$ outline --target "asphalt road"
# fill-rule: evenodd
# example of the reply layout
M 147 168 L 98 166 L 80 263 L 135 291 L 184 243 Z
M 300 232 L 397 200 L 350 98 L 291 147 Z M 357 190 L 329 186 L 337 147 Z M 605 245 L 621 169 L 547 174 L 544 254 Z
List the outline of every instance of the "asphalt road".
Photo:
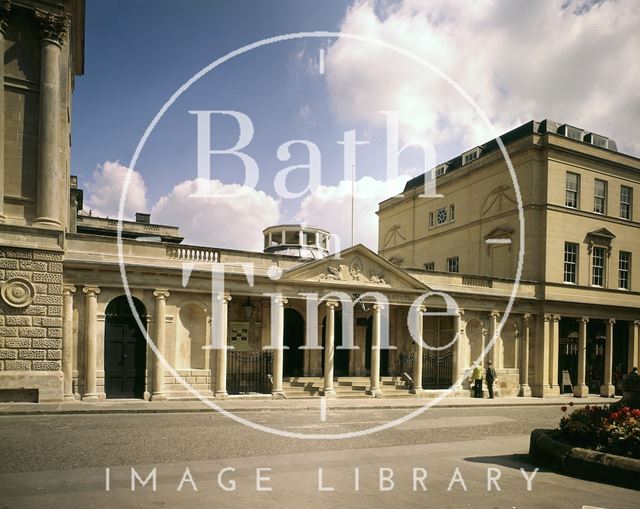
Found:
M 539 427 L 555 427 L 562 413 L 555 407 L 431 409 L 423 415 L 385 431 L 342 440 L 306 440 L 285 437 L 255 430 L 215 413 L 15 416 L 0 416 L 0 508 L 67 507 L 96 509 L 118 507 L 249 507 L 253 505 L 284 508 L 383 507 L 581 508 L 585 506 L 608 508 L 637 508 L 639 492 L 540 471 L 527 483 L 535 467 L 527 462 L 529 431 Z M 297 433 L 342 433 L 365 429 L 405 415 L 406 410 L 329 410 L 323 423 L 319 412 L 244 412 L 241 416 L 262 425 Z M 152 476 L 144 488 L 134 475 L 144 480 L 155 469 L 155 492 Z

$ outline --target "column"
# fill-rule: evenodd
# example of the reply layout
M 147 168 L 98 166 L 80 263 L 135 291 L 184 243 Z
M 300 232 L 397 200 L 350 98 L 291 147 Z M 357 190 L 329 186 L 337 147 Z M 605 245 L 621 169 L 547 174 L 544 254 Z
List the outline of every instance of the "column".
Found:
M 85 294 L 85 339 L 86 343 L 85 354 L 85 383 L 84 394 L 82 400 L 89 402 L 98 402 L 98 396 L 96 387 L 97 369 L 97 296 L 100 292 L 100 288 L 93 286 L 86 286 L 82 289 Z
M 502 350 L 501 345 L 502 341 L 499 333 L 498 332 L 498 327 L 499 311 L 492 311 L 490 315 L 491 317 L 491 333 L 492 335 L 491 340 L 494 341 L 492 349 L 491 359 L 493 363 L 493 367 L 497 370 L 502 367 L 501 357 L 502 359 L 501 350 Z
M 63 290 L 63 333 L 62 356 L 63 388 L 63 399 L 66 401 L 75 401 L 73 390 L 73 380 L 72 376 L 73 370 L 73 293 L 77 290 L 73 285 L 64 285 Z
M 4 154 L 5 133 L 4 130 L 5 125 L 4 118 L 5 105 L 4 88 L 4 76 L 5 76 L 4 61 L 5 37 L 11 8 L 9 1 L 0 2 L 0 47 L 2 58 L 0 58 L 0 148 L 0 222 L 4 222 L 5 218 L 4 211 L 4 175 L 5 171 Z
M 466 351 L 465 346 L 466 339 L 465 338 L 465 331 L 464 310 L 459 308 L 458 313 L 455 319 L 455 323 L 454 330 L 457 334 L 457 340 L 454 347 L 453 354 L 453 367 L 452 365 L 454 390 L 461 390 L 463 386 L 459 382 L 463 370 L 467 368 L 466 363 L 464 360 Z M 461 382 L 465 380 L 460 380 Z
M 529 385 L 529 350 L 530 336 L 531 314 L 526 312 L 523 316 L 523 321 L 522 342 L 520 350 L 520 364 L 519 368 L 520 382 L 519 397 L 531 397 L 531 389 Z
M 227 336 L 228 304 L 231 299 L 229 295 L 221 295 L 217 297 L 219 304 L 218 308 L 219 316 L 217 321 L 218 325 L 219 342 L 217 344 L 221 345 L 216 354 L 217 365 L 216 366 L 216 383 L 215 398 L 225 398 L 229 396 L 226 389 L 227 377 L 227 354 L 228 340 Z M 216 319 L 214 315 L 214 320 Z
M 627 372 L 631 372 L 634 367 L 638 368 L 640 363 L 640 320 L 636 320 L 629 323 L 629 344 L 628 363 L 628 367 Z
M 166 356 L 166 300 L 170 293 L 166 290 L 157 290 L 152 294 L 155 298 L 155 329 L 154 340 L 157 352 L 154 358 L 153 366 L 152 393 L 152 400 L 157 401 L 167 400 L 167 396 L 164 390 L 164 366 L 162 358 Z
M 601 386 L 600 391 L 600 395 L 604 397 L 613 397 L 615 394 L 615 388 L 612 383 L 613 363 L 613 330 L 616 319 L 609 319 L 606 326 L 605 362 L 604 382 Z
M 325 357 L 324 370 L 324 386 L 323 395 L 326 397 L 333 397 L 336 395 L 333 384 L 334 366 L 334 354 L 335 332 L 334 328 L 335 320 L 335 309 L 338 304 L 336 301 L 326 301 L 327 311 L 325 333 L 325 349 L 324 353 Z
M 551 390 L 560 394 L 558 365 L 559 363 L 559 325 L 560 315 L 552 315 L 550 323 L 550 355 L 549 360 L 550 364 L 549 373 L 549 383 Z
M 411 392 L 415 394 L 420 394 L 423 390 L 422 384 L 423 376 L 423 350 L 424 322 L 424 317 L 423 313 L 427 310 L 422 306 L 416 316 L 416 330 L 418 331 L 419 337 L 414 339 L 414 348 L 413 371 L 412 375 L 413 377 L 413 387 Z
M 377 303 L 372 306 L 373 310 L 371 356 L 370 385 L 369 394 L 377 398 L 382 396 L 382 392 L 380 388 L 380 352 L 381 320 L 381 310 L 383 309 L 383 305 Z
M 587 337 L 587 325 L 589 321 L 589 317 L 583 317 L 578 320 L 579 331 L 578 346 L 578 367 L 577 380 L 574 386 L 574 395 L 577 397 L 587 397 L 589 392 L 586 382 Z
M 550 364 L 549 360 L 550 350 L 550 324 L 552 317 L 550 314 L 544 313 L 541 319 L 536 319 L 536 342 L 534 351 L 536 352 L 536 369 L 535 378 L 536 382 L 533 395 L 537 397 L 544 397 L 549 395 L 549 368 Z
M 284 398 L 283 384 L 284 338 L 284 305 L 288 302 L 286 298 L 280 297 L 274 297 L 271 302 L 276 306 L 275 312 L 273 315 L 276 321 L 274 329 L 276 330 L 275 346 L 273 369 L 273 378 L 272 393 L 273 397 L 277 399 Z
M 67 182 L 63 172 L 58 162 L 59 148 L 58 132 L 59 128 L 60 88 L 59 63 L 62 44 L 69 24 L 69 18 L 58 16 L 36 9 L 36 17 L 40 23 L 41 47 L 40 94 L 39 123 L 39 134 L 37 158 L 38 162 L 37 179 L 37 224 L 61 227 L 61 218 L 64 208 L 69 205 L 63 202 L 62 198 L 66 193 Z

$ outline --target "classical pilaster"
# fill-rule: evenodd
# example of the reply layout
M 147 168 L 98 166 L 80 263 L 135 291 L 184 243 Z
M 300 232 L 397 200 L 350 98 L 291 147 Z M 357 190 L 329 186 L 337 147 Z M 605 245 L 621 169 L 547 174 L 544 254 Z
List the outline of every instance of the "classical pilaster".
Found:
M 63 334 L 62 357 L 63 387 L 63 399 L 66 401 L 75 401 L 73 390 L 73 380 L 72 376 L 73 370 L 73 295 L 77 289 L 71 285 L 63 285 Z
M 276 347 L 274 353 L 272 394 L 275 399 L 284 398 L 283 381 L 284 344 L 284 305 L 289 301 L 285 298 L 281 297 L 272 298 L 272 304 L 276 306 L 274 315 L 276 322 L 275 326 L 276 336 L 274 342 Z
M 414 383 L 411 392 L 415 394 L 420 394 L 423 390 L 422 384 L 423 376 L 423 347 L 424 325 L 424 317 L 423 313 L 427 310 L 422 306 L 416 314 L 416 329 L 418 332 L 418 337 L 414 339 L 415 346 L 414 347 L 413 372 L 412 374 Z
M 501 335 L 498 331 L 498 321 L 500 315 L 498 311 L 493 311 L 490 313 L 491 321 L 491 331 L 492 337 L 490 339 L 494 341 L 491 353 L 492 351 L 491 359 L 493 363 L 493 367 L 497 370 L 502 368 L 502 342 Z
M 40 24 L 41 49 L 40 93 L 38 150 L 37 155 L 38 164 L 37 177 L 37 224 L 60 227 L 62 223 L 61 217 L 67 204 L 63 202 L 62 198 L 65 194 L 67 182 L 58 162 L 59 143 L 58 134 L 59 130 L 60 84 L 59 64 L 61 49 L 69 24 L 69 19 L 64 16 L 59 16 L 36 9 L 36 17 Z
M 228 304 L 232 297 L 224 294 L 217 297 L 219 301 L 219 316 L 217 320 L 218 326 L 217 330 L 219 335 L 218 344 L 222 346 L 216 352 L 216 383 L 215 398 L 225 398 L 229 396 L 226 389 L 227 377 L 227 358 L 228 340 L 227 336 L 228 318 Z
M 600 395 L 604 397 L 613 397 L 615 394 L 615 388 L 612 382 L 613 366 L 613 330 L 616 319 L 609 319 L 606 325 L 605 361 L 604 372 L 604 382 L 601 386 L 600 391 Z
M 589 321 L 589 317 L 581 317 L 578 321 L 579 330 L 578 345 L 578 353 L 577 380 L 574 386 L 574 395 L 577 397 L 588 397 L 589 391 L 588 387 L 586 384 L 586 372 L 587 350 L 587 325 Z
M 86 344 L 85 351 L 85 390 L 82 400 L 89 402 L 98 402 L 97 385 L 97 296 L 100 292 L 100 288 L 93 286 L 86 286 L 82 288 L 85 295 L 85 340 Z
M 158 352 L 154 357 L 153 365 L 152 400 L 157 401 L 167 400 L 167 396 L 164 390 L 164 365 L 161 357 L 166 357 L 166 301 L 170 294 L 167 290 L 157 290 L 152 294 L 155 298 L 155 330 L 154 339 L 156 348 Z
M 536 319 L 536 334 L 534 351 L 536 354 L 536 361 L 535 384 L 532 388 L 532 395 L 536 397 L 544 397 L 550 395 L 549 387 L 550 347 L 550 324 L 552 319 L 552 315 L 546 313 Z
M 4 183 L 5 165 L 4 149 L 5 137 L 5 123 L 4 119 L 5 103 L 4 85 L 5 73 L 4 62 L 5 36 L 11 9 L 10 2 L 6 1 L 0 1 L 0 49 L 2 57 L 0 60 L 0 147 L 0 222 L 5 222 L 4 203 L 5 187 Z
M 559 351 L 560 347 L 559 342 L 559 325 L 560 315 L 553 314 L 550 323 L 550 350 L 549 385 L 552 390 L 560 392 L 559 381 L 559 373 L 558 369 L 559 361 Z
M 334 397 L 336 394 L 334 388 L 333 382 L 334 375 L 335 331 L 334 327 L 335 323 L 335 310 L 338 305 L 337 301 L 327 301 L 326 305 L 327 309 L 325 335 L 324 356 L 325 354 L 324 373 L 324 386 L 323 395 L 326 397 Z
M 462 386 L 460 382 L 462 372 L 468 367 L 465 361 L 466 355 L 465 343 L 466 345 L 465 332 L 466 323 L 464 319 L 464 309 L 458 309 L 458 313 L 455 319 L 455 328 L 454 330 L 457 334 L 457 340 L 453 348 L 453 367 L 452 365 L 453 374 L 454 390 L 461 390 Z
M 529 313 L 524 313 L 522 321 L 523 327 L 521 339 L 522 341 L 520 351 L 520 362 L 519 369 L 520 383 L 519 396 L 524 397 L 529 397 L 532 395 L 530 386 L 529 385 L 529 355 L 530 333 L 532 315 Z
M 381 312 L 384 306 L 376 303 L 372 306 L 373 310 L 371 356 L 370 385 L 369 394 L 374 397 L 382 397 L 382 392 L 380 388 L 380 366 L 381 322 Z
M 634 367 L 638 368 L 640 363 L 640 320 L 636 320 L 629 323 L 629 342 L 628 363 L 628 367 L 627 372 L 630 372 Z

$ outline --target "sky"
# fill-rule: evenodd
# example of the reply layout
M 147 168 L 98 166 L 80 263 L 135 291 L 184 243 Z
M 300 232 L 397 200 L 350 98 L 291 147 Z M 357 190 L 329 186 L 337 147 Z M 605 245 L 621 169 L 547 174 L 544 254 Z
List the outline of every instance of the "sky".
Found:
M 552 0 L 542 2 L 483 0 L 181 0 L 87 0 L 84 76 L 76 78 L 72 116 L 72 169 L 85 193 L 84 208 L 94 214 L 117 218 L 124 181 L 129 180 L 124 201 L 124 218 L 132 218 L 136 212 L 151 212 L 153 222 L 180 226 L 186 243 L 239 249 L 261 250 L 263 228 L 277 223 L 302 223 L 324 228 L 337 235 L 343 247 L 360 242 L 377 250 L 377 203 L 402 191 L 405 182 L 433 162 L 441 162 L 530 120 L 552 119 L 615 139 L 620 151 L 640 156 L 640 49 L 639 12 L 634 1 Z M 298 37 L 259 46 L 232 58 L 202 75 L 169 106 L 147 139 L 133 168 L 130 163 L 146 129 L 171 96 L 197 73 L 230 52 L 271 37 L 319 31 L 341 33 L 344 37 Z M 245 135 L 239 149 L 245 160 L 233 154 L 214 154 L 207 157 L 210 173 L 199 174 L 198 151 L 232 149 Z M 398 171 L 390 171 L 387 157 L 406 145 L 398 159 Z M 397 150 L 388 147 L 394 117 L 397 121 Z M 253 182 L 244 162 L 254 160 L 258 179 Z M 343 140 L 355 134 L 355 160 Z M 210 114 L 199 128 L 200 111 L 236 112 Z M 351 206 L 355 207 L 354 239 L 351 235 Z M 207 144 L 203 143 L 204 123 L 210 128 Z M 253 133 L 249 133 L 239 117 L 249 120 Z

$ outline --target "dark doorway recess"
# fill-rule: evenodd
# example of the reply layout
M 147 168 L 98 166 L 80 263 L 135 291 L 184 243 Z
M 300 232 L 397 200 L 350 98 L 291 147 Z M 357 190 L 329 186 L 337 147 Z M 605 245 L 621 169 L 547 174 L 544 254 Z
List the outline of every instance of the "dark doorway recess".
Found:
M 122 296 L 111 301 L 107 307 L 105 315 L 105 392 L 107 398 L 143 398 L 145 386 L 146 354 L 146 341 L 135 319 L 126 297 Z M 143 304 L 137 299 L 133 298 L 134 305 L 144 327 L 146 328 L 146 310 Z

